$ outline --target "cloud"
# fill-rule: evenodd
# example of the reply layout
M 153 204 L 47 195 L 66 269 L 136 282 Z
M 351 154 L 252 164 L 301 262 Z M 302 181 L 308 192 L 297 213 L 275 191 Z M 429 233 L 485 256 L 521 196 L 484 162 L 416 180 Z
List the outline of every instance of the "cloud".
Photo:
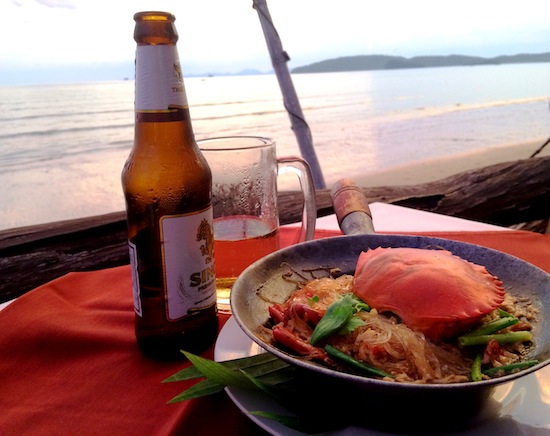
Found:
M 76 5 L 70 0 L 34 0 L 38 3 L 51 8 L 60 8 L 75 9 Z
M 16 44 L 0 44 L 0 84 L 3 71 L 25 69 L 34 72 L 84 64 L 90 66 L 103 63 L 133 62 L 135 50 L 133 14 L 137 11 L 160 8 L 174 13 L 180 39 L 178 45 L 181 60 L 187 74 L 210 72 L 235 72 L 250 68 L 268 72 L 272 67 L 257 12 L 253 9 L 251 0 L 188 0 L 5 0 L 9 3 L 0 9 L 11 20 L 4 20 L 0 30 L 0 40 L 9 41 L 15 34 L 20 35 Z M 495 0 L 462 0 L 466 3 L 479 4 L 473 8 L 454 3 L 449 13 L 440 0 L 366 2 L 362 0 L 268 0 L 272 17 L 285 49 L 291 57 L 290 69 L 329 58 L 365 54 L 390 54 L 406 56 L 459 53 L 469 55 L 492 56 L 522 52 L 547 52 L 550 33 L 544 14 L 534 14 L 549 0 L 523 0 L 520 8 Z M 21 34 L 22 23 L 26 30 Z

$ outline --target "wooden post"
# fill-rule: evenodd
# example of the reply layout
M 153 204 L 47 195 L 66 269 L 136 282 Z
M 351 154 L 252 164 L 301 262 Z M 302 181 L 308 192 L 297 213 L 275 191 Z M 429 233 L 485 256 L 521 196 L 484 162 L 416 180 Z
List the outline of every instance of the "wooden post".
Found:
M 302 157 L 308 163 L 312 173 L 314 184 L 316 189 L 325 189 L 326 187 L 323 175 L 314 148 L 310 129 L 306 122 L 286 63 L 289 59 L 288 54 L 283 50 L 281 41 L 273 23 L 267 5 L 266 0 L 253 0 L 253 7 L 257 10 L 269 51 L 272 62 L 283 96 L 284 105 L 290 117 L 292 128 L 297 139 Z

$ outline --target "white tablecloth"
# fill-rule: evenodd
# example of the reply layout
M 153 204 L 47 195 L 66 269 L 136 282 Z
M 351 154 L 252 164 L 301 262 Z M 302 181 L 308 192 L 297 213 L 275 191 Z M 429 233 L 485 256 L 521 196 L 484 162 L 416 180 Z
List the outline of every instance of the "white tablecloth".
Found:
M 405 233 L 410 232 L 435 231 L 481 231 L 485 230 L 502 231 L 510 230 L 508 228 L 434 213 L 417 210 L 401 206 L 376 202 L 369 205 L 372 214 L 375 231 L 382 233 L 387 232 L 401 232 Z M 317 219 L 316 229 L 338 229 L 339 227 L 335 214 L 322 217 Z

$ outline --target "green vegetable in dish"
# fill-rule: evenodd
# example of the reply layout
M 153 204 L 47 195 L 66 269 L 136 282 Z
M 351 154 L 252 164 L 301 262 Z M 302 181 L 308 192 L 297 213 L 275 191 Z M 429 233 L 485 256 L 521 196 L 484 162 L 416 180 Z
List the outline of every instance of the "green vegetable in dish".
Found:
M 470 346 L 483 345 L 488 343 L 489 341 L 494 340 L 501 344 L 511 343 L 516 342 L 523 342 L 532 341 L 532 334 L 528 331 L 519 331 L 506 333 L 484 335 L 472 336 L 462 336 L 458 338 L 458 343 L 460 347 Z
M 471 370 L 471 377 L 472 381 L 481 381 L 482 379 L 482 373 L 481 369 L 482 361 L 482 353 L 478 353 L 474 359 Z
M 319 301 L 319 296 L 317 295 L 314 296 L 309 299 L 310 304 L 311 303 L 315 303 Z
M 319 342 L 340 331 L 346 334 L 352 331 L 359 326 L 365 324 L 358 318 L 354 319 L 353 315 L 361 310 L 370 310 L 369 306 L 350 293 L 345 295 L 330 305 L 327 309 L 324 315 L 316 326 L 310 339 L 310 344 L 315 345 Z
M 498 331 L 518 323 L 519 319 L 512 316 L 506 316 L 497 319 L 493 321 L 487 323 L 483 325 L 479 328 L 475 330 L 464 335 L 468 337 L 477 336 L 489 335 L 497 332 Z
M 497 310 L 501 318 L 509 317 L 514 317 L 510 313 L 500 308 L 497 309 Z
M 330 345 L 326 345 L 325 350 L 329 356 L 349 366 L 359 370 L 376 376 L 382 377 L 386 377 L 395 378 L 391 374 L 374 367 L 366 364 L 355 359 L 349 355 Z
M 510 372 L 518 369 L 520 370 L 528 368 L 535 365 L 540 362 L 537 360 L 529 360 L 527 361 L 519 362 L 498 367 L 489 368 L 481 371 L 482 373 L 490 376 L 496 373 L 501 371 L 506 372 Z

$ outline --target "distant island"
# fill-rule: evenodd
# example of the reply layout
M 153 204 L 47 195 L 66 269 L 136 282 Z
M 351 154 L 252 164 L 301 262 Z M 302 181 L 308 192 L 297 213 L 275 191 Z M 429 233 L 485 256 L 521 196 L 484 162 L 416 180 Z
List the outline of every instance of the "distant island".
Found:
M 525 63 L 537 63 L 550 62 L 550 53 L 542 53 L 540 54 L 527 54 L 505 55 L 489 58 L 460 55 L 434 56 L 419 56 L 408 58 L 398 56 L 382 55 L 363 55 L 342 57 L 325 60 L 308 65 L 294 68 L 290 71 L 293 73 L 311 73 L 334 72 L 353 71 L 376 70 L 383 70 L 461 66 L 497 65 L 502 64 Z

